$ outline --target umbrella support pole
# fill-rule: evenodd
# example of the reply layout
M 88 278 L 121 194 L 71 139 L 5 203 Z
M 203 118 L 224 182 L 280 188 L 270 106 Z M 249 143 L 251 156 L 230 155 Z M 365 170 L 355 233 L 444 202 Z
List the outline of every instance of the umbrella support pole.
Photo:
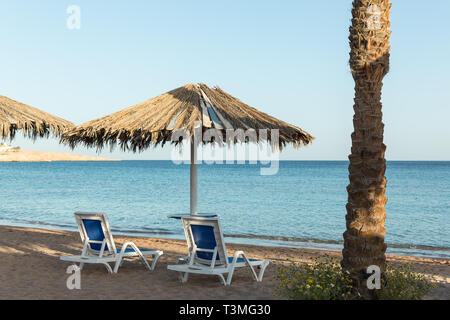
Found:
M 197 204 L 197 146 L 195 142 L 196 141 L 191 141 L 191 154 L 190 175 L 190 214 L 195 216 L 198 215 Z

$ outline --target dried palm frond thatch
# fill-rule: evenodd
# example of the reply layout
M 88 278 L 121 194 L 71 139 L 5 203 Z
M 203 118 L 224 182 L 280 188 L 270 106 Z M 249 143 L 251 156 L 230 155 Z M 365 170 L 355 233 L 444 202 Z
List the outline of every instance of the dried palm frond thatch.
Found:
M 70 122 L 35 108 L 16 101 L 1 95 L 0 96 L 0 138 L 8 138 L 13 139 L 17 130 L 22 130 L 24 135 L 31 138 L 42 137 L 48 137 L 52 133 L 57 136 L 59 136 L 66 130 L 75 126 Z
M 245 131 L 254 129 L 257 136 L 260 130 L 268 129 L 267 140 L 271 141 L 270 129 L 279 129 L 279 142 L 277 147 L 281 148 L 290 142 L 296 147 L 309 144 L 314 138 L 308 133 L 297 127 L 276 119 L 245 104 L 217 87 L 211 88 L 204 84 L 189 84 L 159 96 L 104 117 L 86 123 L 64 133 L 61 141 L 73 147 L 78 143 L 82 143 L 87 146 L 101 148 L 108 144 L 111 148 L 118 144 L 125 150 L 141 151 L 152 145 L 164 144 L 172 141 L 172 133 L 179 130 L 185 130 L 191 137 L 196 123 L 201 122 L 201 128 L 204 132 L 209 129 L 219 130 L 223 137 L 226 137 L 227 130 L 243 129 Z M 238 136 L 233 139 L 244 143 L 248 137 L 244 137 L 243 142 Z

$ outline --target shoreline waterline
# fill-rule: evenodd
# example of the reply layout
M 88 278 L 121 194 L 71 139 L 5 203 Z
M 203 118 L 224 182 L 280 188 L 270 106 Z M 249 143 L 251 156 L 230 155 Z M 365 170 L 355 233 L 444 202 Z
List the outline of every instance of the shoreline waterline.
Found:
M 171 161 L 122 161 L 118 162 L 98 162 L 6 163 L 0 164 L 0 185 L 3 200 L 0 207 L 0 224 L 61 229 L 73 231 L 77 229 L 72 212 L 102 212 L 107 214 L 111 226 L 117 226 L 115 233 L 183 239 L 184 235 L 180 222 L 166 217 L 174 213 L 187 213 L 189 205 L 189 165 L 174 165 Z M 316 161 L 281 161 L 278 174 L 271 176 L 260 176 L 260 166 L 248 164 L 222 165 L 200 165 L 198 172 L 198 211 L 219 214 L 228 242 L 263 244 L 268 246 L 314 248 L 326 250 L 341 250 L 345 223 L 348 177 L 348 162 Z M 450 162 L 388 162 L 386 174 L 389 184 L 386 193 L 388 198 L 385 226 L 387 230 L 385 241 L 388 245 L 388 253 L 397 253 L 421 256 L 449 257 L 450 241 L 448 227 L 450 223 Z
M 252 245 L 275 248 L 278 247 L 303 249 L 325 251 L 341 251 L 343 247 L 343 241 L 315 239 L 306 239 L 277 236 L 251 235 L 224 234 L 224 235 L 227 243 L 248 245 Z M 388 244 L 387 254 L 426 258 L 431 258 L 450 259 L 450 248 L 443 248 L 427 246 Z M 168 230 L 160 230 L 147 228 L 147 230 L 131 230 L 116 228 L 112 225 L 111 230 L 115 235 L 122 236 L 154 238 L 158 238 L 170 240 L 185 240 L 184 235 L 172 232 Z M 78 232 L 76 226 L 62 225 L 39 222 L 23 221 L 14 223 L 6 223 L 0 218 L 0 227 L 15 227 L 31 229 L 35 229 L 59 231 Z

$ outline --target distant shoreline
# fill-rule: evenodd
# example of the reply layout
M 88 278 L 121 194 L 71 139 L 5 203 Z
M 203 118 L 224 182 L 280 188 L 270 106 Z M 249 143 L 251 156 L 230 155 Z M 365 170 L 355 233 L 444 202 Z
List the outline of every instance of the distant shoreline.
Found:
M 94 157 L 83 155 L 67 153 L 48 152 L 40 151 L 5 151 L 0 153 L 0 162 L 48 162 L 65 161 L 69 162 L 74 161 L 122 161 L 118 159 L 111 159 L 100 157 Z

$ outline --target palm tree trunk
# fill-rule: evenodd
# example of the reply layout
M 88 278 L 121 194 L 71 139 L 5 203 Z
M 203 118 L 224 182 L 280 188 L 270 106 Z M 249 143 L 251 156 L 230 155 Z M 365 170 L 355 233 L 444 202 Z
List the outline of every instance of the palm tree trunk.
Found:
M 365 298 L 375 298 L 375 291 L 367 289 L 366 280 L 369 276 L 366 272 L 368 266 L 377 265 L 383 272 L 386 264 L 384 236 L 386 231 L 384 224 L 386 218 L 385 207 L 387 200 L 385 193 L 386 181 L 385 174 L 386 166 L 385 153 L 386 147 L 383 142 L 384 125 L 382 121 L 381 101 L 382 81 L 389 68 L 389 39 L 391 32 L 389 18 L 391 5 L 389 0 L 354 0 L 352 14 L 353 18 L 349 37 L 351 50 L 350 57 L 350 66 L 355 83 L 354 116 L 354 131 L 352 135 L 352 147 L 350 155 L 348 197 L 346 221 L 346 230 L 344 234 L 344 243 L 342 267 L 351 273 L 355 286 Z

